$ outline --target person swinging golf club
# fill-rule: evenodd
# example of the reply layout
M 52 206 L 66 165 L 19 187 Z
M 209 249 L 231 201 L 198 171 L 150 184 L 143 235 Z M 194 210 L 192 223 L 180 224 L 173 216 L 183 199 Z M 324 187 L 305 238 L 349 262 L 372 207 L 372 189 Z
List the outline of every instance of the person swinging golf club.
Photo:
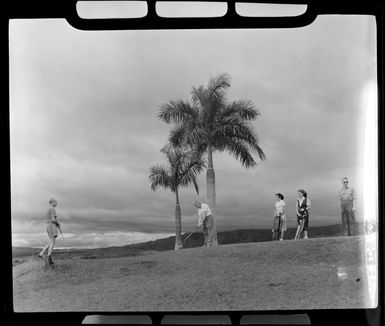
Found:
M 197 202 L 199 201 L 194 201 L 193 205 L 197 208 L 198 208 L 198 217 L 199 215 L 197 228 L 198 228 L 203 225 L 204 239 L 204 246 L 213 246 L 218 245 L 216 229 L 213 216 L 210 208 L 208 204 Z
M 53 264 L 52 256 L 52 252 L 54 248 L 55 242 L 55 240 L 58 235 L 58 231 L 59 229 L 61 233 L 60 225 L 57 220 L 56 210 L 57 202 L 53 197 L 49 201 L 49 206 L 48 210 L 46 214 L 46 218 L 47 225 L 46 230 L 49 238 L 49 242 L 42 250 L 38 255 L 39 258 L 43 258 L 44 253 L 48 248 L 47 260 L 48 258 L 48 264 L 51 265 Z

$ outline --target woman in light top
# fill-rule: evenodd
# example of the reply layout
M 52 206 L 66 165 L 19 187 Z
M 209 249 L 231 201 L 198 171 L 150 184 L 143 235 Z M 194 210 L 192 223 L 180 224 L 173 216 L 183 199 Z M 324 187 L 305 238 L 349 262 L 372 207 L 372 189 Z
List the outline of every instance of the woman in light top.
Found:
M 302 189 L 301 189 L 299 190 L 298 191 L 298 197 L 296 202 L 296 206 L 297 218 L 298 228 L 300 225 L 302 220 L 304 220 L 304 224 L 303 229 L 304 239 L 308 239 L 308 235 L 309 213 L 311 205 L 311 204 L 306 191 Z M 301 235 L 302 234 L 298 234 L 298 239 Z
M 273 240 L 278 240 L 282 241 L 284 237 L 284 233 L 287 229 L 287 224 L 285 212 L 285 208 L 286 204 L 283 199 L 284 199 L 284 196 L 280 193 L 278 193 L 274 195 L 276 200 L 275 205 L 275 209 L 273 226 L 272 231 L 273 236 Z
M 48 255 L 47 253 L 48 262 L 51 266 L 53 264 L 52 257 L 52 252 L 55 244 L 55 240 L 58 235 L 58 229 L 60 225 L 57 220 L 56 210 L 55 208 L 57 205 L 57 201 L 53 198 L 52 197 L 49 201 L 49 207 L 46 214 L 46 219 L 47 225 L 46 230 L 49 238 L 49 242 L 42 250 L 39 254 L 38 257 L 42 258 L 46 250 L 48 249 Z
M 199 216 L 197 228 L 203 225 L 204 237 L 204 246 L 214 246 L 218 245 L 216 229 L 213 216 L 210 208 L 209 205 L 196 201 L 192 204 L 197 208 L 198 208 L 198 216 Z

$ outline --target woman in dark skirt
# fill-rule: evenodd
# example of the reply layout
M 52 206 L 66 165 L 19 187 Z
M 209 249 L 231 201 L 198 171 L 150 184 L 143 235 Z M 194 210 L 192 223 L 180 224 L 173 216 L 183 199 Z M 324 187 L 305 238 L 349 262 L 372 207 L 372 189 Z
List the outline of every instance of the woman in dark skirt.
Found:
M 297 220 L 298 226 L 297 231 L 300 226 L 302 221 L 304 221 L 303 229 L 304 239 L 308 239 L 308 232 L 309 216 L 309 212 L 311 205 L 311 203 L 309 199 L 306 191 L 302 189 L 301 189 L 299 190 L 298 191 L 298 197 L 296 203 Z M 302 234 L 298 234 L 298 239 L 301 235 Z
M 52 252 L 55 244 L 55 240 L 58 235 L 58 229 L 60 225 L 57 220 L 56 210 L 55 208 L 57 205 L 57 201 L 53 198 L 52 197 L 49 201 L 49 207 L 46 214 L 46 219 L 47 225 L 46 230 L 49 238 L 49 242 L 42 250 L 39 254 L 38 257 L 42 258 L 46 250 L 48 249 L 48 255 L 47 253 L 48 262 L 51 266 L 53 264 L 52 257 Z

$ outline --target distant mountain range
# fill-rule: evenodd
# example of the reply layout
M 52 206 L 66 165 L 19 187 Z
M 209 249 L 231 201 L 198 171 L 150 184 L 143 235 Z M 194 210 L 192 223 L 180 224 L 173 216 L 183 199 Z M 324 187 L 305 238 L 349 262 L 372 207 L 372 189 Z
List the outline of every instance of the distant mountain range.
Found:
M 170 237 L 147 242 L 128 245 L 117 247 L 111 247 L 91 249 L 57 249 L 54 251 L 55 259 L 69 259 L 73 258 L 88 259 L 103 258 L 122 257 L 135 256 L 158 251 L 174 250 L 175 236 Z M 218 233 L 218 240 L 219 244 L 229 244 L 255 242 L 270 241 L 272 236 L 271 229 L 243 229 Z M 309 237 L 317 238 L 322 237 L 332 237 L 340 235 L 342 226 L 338 225 L 333 225 L 318 227 L 312 227 L 309 231 Z M 12 254 L 13 258 L 17 258 L 29 256 L 37 255 L 40 249 L 36 248 L 20 247 L 12 247 Z M 203 233 L 193 233 L 184 244 L 184 248 L 189 248 L 202 246 L 203 242 Z M 285 239 L 293 239 L 295 234 L 295 228 L 289 228 L 285 234 Z M 187 237 L 188 233 L 182 235 L 183 239 Z

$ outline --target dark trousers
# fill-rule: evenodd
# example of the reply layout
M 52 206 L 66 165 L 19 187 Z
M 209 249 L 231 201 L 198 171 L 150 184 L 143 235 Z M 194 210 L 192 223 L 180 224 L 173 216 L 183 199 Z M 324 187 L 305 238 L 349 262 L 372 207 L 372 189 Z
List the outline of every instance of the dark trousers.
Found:
M 352 235 L 356 234 L 356 223 L 354 213 L 352 207 L 353 209 L 353 201 L 351 200 L 342 200 L 341 203 L 341 209 L 342 229 L 342 234 L 345 235 Z

